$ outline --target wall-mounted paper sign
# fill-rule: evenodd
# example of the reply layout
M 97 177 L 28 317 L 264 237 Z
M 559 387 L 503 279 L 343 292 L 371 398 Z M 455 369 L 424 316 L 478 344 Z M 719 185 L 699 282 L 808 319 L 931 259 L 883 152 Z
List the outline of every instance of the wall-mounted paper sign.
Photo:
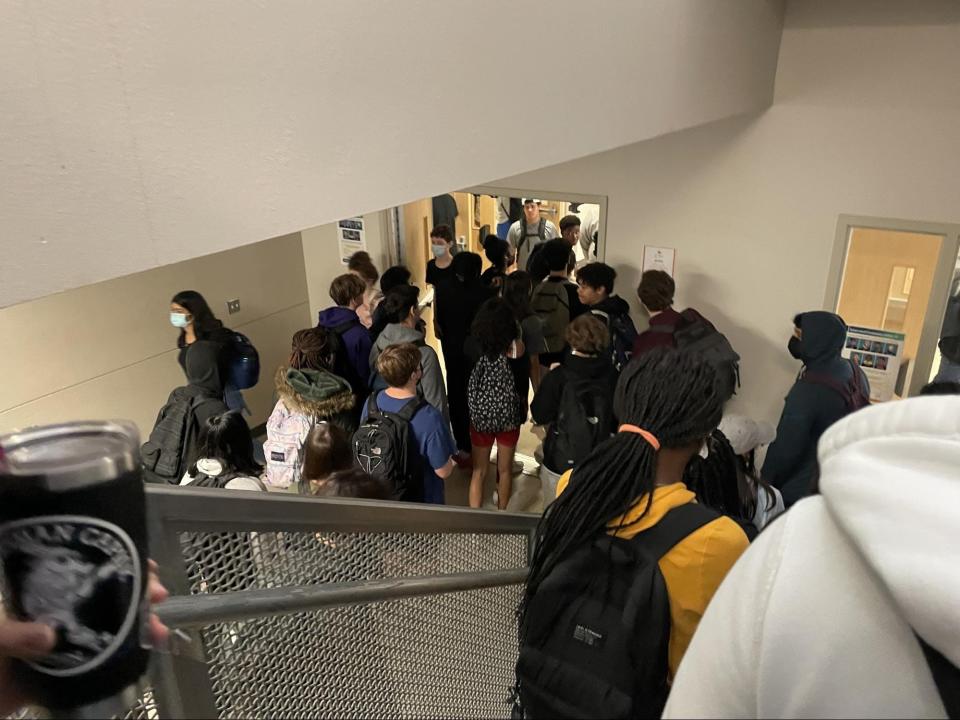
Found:
M 646 246 L 645 245 L 643 255 L 642 271 L 653 270 L 660 270 L 666 272 L 672 277 L 674 276 L 676 250 L 673 248 Z
M 342 265 L 346 266 L 351 256 L 355 253 L 366 249 L 365 240 L 364 221 L 362 216 L 338 221 L 338 234 L 340 253 L 340 257 Z

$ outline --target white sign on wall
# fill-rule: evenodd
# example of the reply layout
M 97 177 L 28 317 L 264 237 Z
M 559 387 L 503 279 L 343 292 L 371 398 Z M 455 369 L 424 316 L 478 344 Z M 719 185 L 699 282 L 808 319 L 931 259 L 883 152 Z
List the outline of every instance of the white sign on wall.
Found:
M 883 402 L 893 399 L 900 367 L 902 362 L 905 334 L 880 329 L 850 326 L 847 331 L 845 346 L 842 352 L 843 357 L 850 359 L 862 368 L 870 383 L 871 389 L 870 398 L 871 402 Z
M 340 257 L 342 265 L 347 265 L 350 257 L 357 252 L 366 250 L 365 239 L 364 221 L 362 217 L 349 218 L 338 222 L 338 234 Z
M 662 270 L 674 278 L 676 249 L 672 248 L 649 246 L 644 246 L 642 271 L 655 270 Z

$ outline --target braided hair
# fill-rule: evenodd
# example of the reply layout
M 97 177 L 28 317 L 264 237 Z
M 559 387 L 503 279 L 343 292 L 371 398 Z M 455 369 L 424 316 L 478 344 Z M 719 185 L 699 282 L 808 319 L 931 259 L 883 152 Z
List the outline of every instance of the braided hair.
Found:
M 332 370 L 335 362 L 338 345 L 335 333 L 323 327 L 316 327 L 301 330 L 295 333 L 292 340 L 291 354 L 289 364 L 292 368 L 300 370 Z
M 524 627 L 526 606 L 539 585 L 557 564 L 580 546 L 607 531 L 610 520 L 625 515 L 643 496 L 647 498 L 641 517 L 648 512 L 655 483 L 656 451 L 644 438 L 635 433 L 620 432 L 597 446 L 575 470 L 565 491 L 547 508 L 537 528 L 537 537 L 524 597 L 518 610 L 520 625 Z M 621 374 L 614 397 L 614 413 L 621 423 L 636 425 L 652 433 L 664 448 L 682 448 L 704 440 L 721 421 L 724 397 L 712 367 L 694 355 L 667 348 L 657 348 L 632 360 Z

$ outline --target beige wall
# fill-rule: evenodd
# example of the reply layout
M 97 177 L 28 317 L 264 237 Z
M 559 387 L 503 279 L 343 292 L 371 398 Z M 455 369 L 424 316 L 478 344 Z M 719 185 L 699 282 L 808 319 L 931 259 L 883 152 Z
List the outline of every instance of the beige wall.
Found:
M 644 244 L 677 247 L 678 304 L 696 306 L 717 322 L 743 356 L 743 388 L 734 405 L 757 416 L 776 421 L 798 366 L 785 351 L 793 314 L 822 307 L 839 214 L 949 222 L 960 221 L 960 185 L 957 181 L 957 160 L 960 156 L 960 8 L 953 2 L 882 3 L 806 0 L 789 4 L 781 47 L 774 106 L 764 113 L 721 122 L 493 183 L 505 187 L 608 195 L 607 258 L 620 272 L 618 291 L 633 301 Z
M 244 393 L 252 411 L 251 426 L 264 422 L 273 403 L 273 370 L 288 356 L 291 333 L 309 323 L 309 308 L 300 234 L 293 234 L 220 253 L 143 272 L 0 309 L 0 336 L 7 338 L 0 361 L 0 432 L 23 426 L 86 418 L 122 418 L 135 420 L 144 435 L 149 432 L 158 411 L 173 388 L 185 382 L 177 361 L 176 330 L 168 323 L 169 300 L 178 290 L 195 289 L 204 295 L 217 315 L 229 326 L 249 336 L 260 352 L 262 369 L 259 386 Z M 242 311 L 229 317 L 224 303 L 231 298 L 240 298 Z

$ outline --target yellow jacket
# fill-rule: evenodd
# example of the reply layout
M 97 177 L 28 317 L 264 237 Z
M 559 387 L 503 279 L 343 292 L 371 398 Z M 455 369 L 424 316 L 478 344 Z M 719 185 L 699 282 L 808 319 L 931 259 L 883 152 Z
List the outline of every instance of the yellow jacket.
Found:
M 748 546 L 748 540 L 741 528 L 732 519 L 722 516 L 693 532 L 662 557 L 659 564 L 668 591 L 671 620 L 671 629 L 669 645 L 669 675 L 672 679 L 708 604 L 724 577 Z M 653 526 L 670 510 L 694 500 L 695 496 L 682 482 L 655 488 L 652 503 L 646 515 L 640 518 L 648 497 L 643 495 L 625 516 L 612 519 L 607 525 L 614 527 L 620 525 L 622 518 L 627 526 L 615 534 L 627 540 Z M 558 497 L 567 486 L 572 471 L 568 471 L 559 480 L 557 490 Z

